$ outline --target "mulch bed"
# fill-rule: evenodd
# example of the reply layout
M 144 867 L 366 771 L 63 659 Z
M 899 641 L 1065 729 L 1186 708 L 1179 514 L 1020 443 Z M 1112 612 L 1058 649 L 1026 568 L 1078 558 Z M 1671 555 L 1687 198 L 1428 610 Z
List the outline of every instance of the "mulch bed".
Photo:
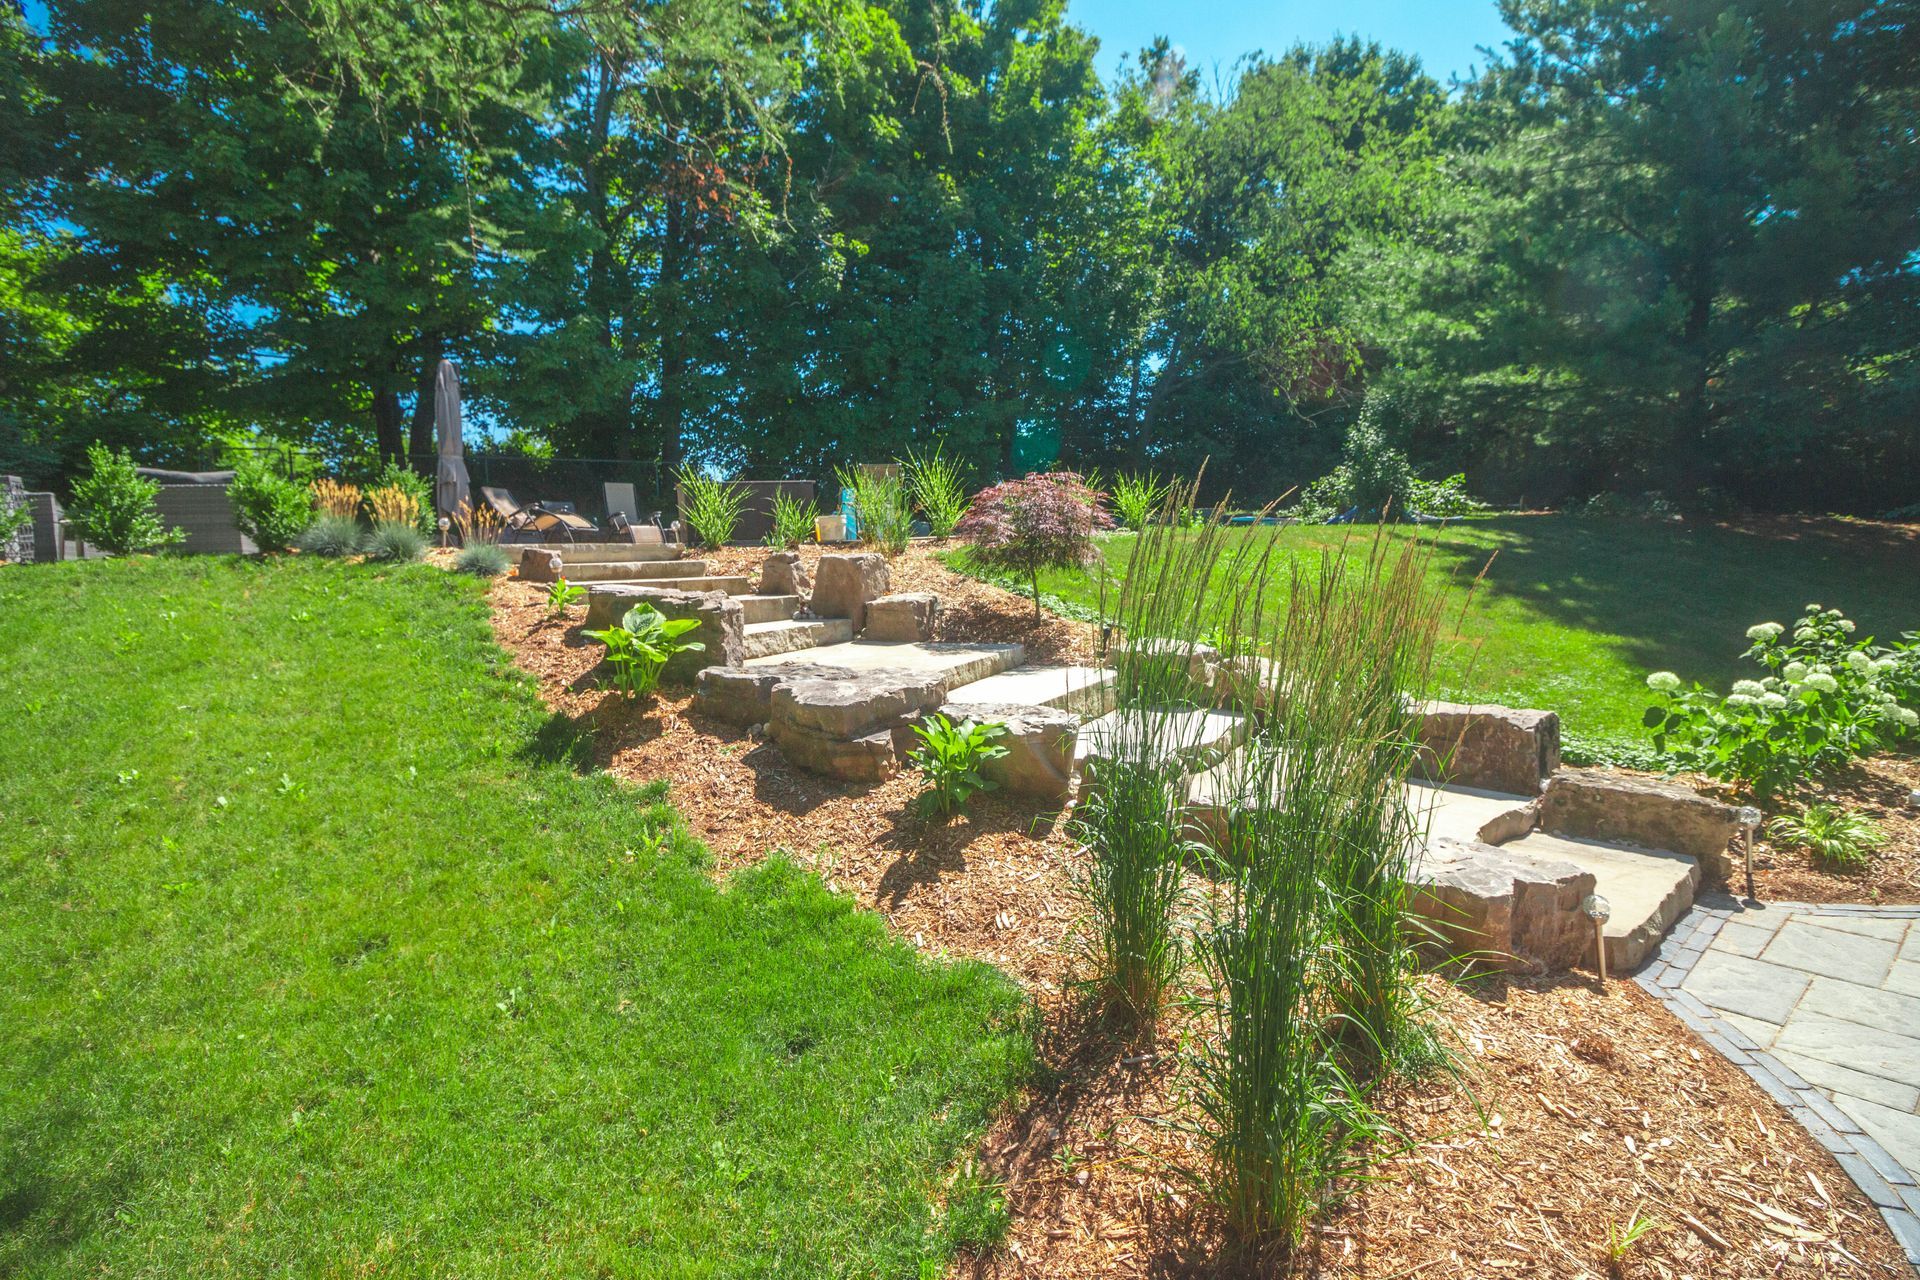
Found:
M 1909 795 L 1920 788 L 1920 757 L 1887 755 L 1857 761 L 1838 777 L 1805 789 L 1791 802 L 1794 809 L 1823 800 L 1874 820 L 1885 837 L 1885 845 L 1856 873 L 1835 872 L 1819 865 L 1808 850 L 1770 840 L 1763 834 L 1756 844 L 1756 887 L 1763 898 L 1781 901 L 1893 904 L 1920 903 L 1920 809 L 1908 804 Z
M 916 817 L 912 776 L 872 786 L 841 785 L 798 769 L 753 733 L 706 719 L 683 690 L 633 704 L 597 688 L 598 645 L 580 638 L 581 607 L 560 621 L 546 617 L 543 587 L 503 579 L 493 590 L 495 632 L 555 709 L 590 730 L 593 764 L 634 781 L 667 780 L 674 804 L 724 874 L 780 849 L 883 917 L 893 932 L 932 954 L 987 960 L 1019 978 L 1036 999 L 1044 1071 L 1025 1099 L 991 1131 L 974 1159 L 1004 1187 L 1013 1218 L 1005 1244 L 986 1257 L 960 1259 L 954 1273 L 967 1277 L 1240 1276 L 1265 1271 L 1224 1247 L 1217 1217 L 1176 1168 L 1197 1164 L 1180 1061 L 1202 1029 L 1177 1007 L 1150 1036 L 1126 1036 L 1090 1016 L 1076 981 L 1074 874 L 1084 864 L 1061 819 L 987 794 L 949 822 Z M 1461 1063 L 1461 1072 L 1395 1084 L 1385 1109 L 1415 1145 L 1390 1159 L 1325 1221 L 1285 1268 L 1295 1274 L 1389 1278 L 1491 1276 L 1897 1276 L 1911 1274 L 1877 1214 L 1832 1160 L 1751 1081 L 1707 1049 L 1635 984 L 1565 976 L 1456 985 L 1429 977 L 1422 986 Z M 1088 661 L 1097 646 L 1093 627 L 1049 616 L 1035 626 L 1030 602 L 946 570 L 919 544 L 894 563 L 894 590 L 932 590 L 943 598 L 941 638 L 1022 641 L 1031 661 Z M 1604 1242 L 1636 1210 L 1662 1224 L 1612 1270 Z M 753 571 L 764 552 L 734 548 L 709 556 L 725 571 Z

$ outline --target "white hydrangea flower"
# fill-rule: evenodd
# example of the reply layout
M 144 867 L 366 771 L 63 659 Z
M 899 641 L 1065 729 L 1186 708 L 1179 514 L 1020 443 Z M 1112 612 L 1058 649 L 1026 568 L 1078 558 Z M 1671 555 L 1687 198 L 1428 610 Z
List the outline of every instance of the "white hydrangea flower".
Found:
M 1920 711 L 1905 707 L 1897 709 L 1896 718 L 1901 725 L 1908 728 L 1920 727 Z
M 1809 672 L 1808 666 L 1803 662 L 1796 661 L 1788 664 L 1783 668 L 1782 674 L 1785 679 L 1796 682 L 1805 678 Z
M 1796 628 L 1794 632 L 1795 639 L 1803 642 L 1813 639 L 1817 634 L 1814 627 L 1803 625 Z
M 1844 618 L 1839 618 L 1836 624 L 1844 633 L 1851 633 L 1855 631 L 1856 625 L 1853 620 Z
M 1846 663 L 1856 672 L 1862 674 L 1869 674 L 1874 670 L 1875 664 L 1872 658 L 1866 653 L 1859 650 L 1852 650 L 1846 656 Z
M 1783 633 L 1784 628 L 1781 624 L 1774 622 L 1765 622 L 1749 628 L 1746 633 L 1748 639 L 1755 641 L 1769 641 L 1776 638 Z
M 1806 686 L 1823 693 L 1831 694 L 1838 691 L 1838 682 L 1832 675 L 1822 672 L 1816 672 L 1808 676 L 1804 682 Z
M 1761 682 L 1749 679 L 1743 679 L 1735 682 L 1732 687 L 1732 694 L 1753 698 L 1757 698 L 1766 691 L 1765 687 Z
M 1767 693 L 1758 700 L 1761 707 L 1766 710 L 1780 710 L 1787 706 L 1788 699 L 1779 693 Z
M 1677 692 L 1683 684 L 1677 674 L 1667 671 L 1658 671 L 1647 676 L 1646 683 L 1650 689 L 1661 692 Z
M 1728 707 L 1745 707 L 1756 705 L 1760 695 L 1752 695 L 1736 692 L 1728 695 L 1724 700 L 1724 705 Z
M 1877 675 L 1887 673 L 1895 669 L 1897 662 L 1892 658 L 1883 658 L 1872 663 L 1872 672 Z

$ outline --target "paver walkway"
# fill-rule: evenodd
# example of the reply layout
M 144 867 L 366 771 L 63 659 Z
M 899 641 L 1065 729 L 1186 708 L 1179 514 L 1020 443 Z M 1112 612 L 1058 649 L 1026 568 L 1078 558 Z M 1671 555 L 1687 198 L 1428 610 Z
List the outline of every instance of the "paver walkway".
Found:
M 1703 900 L 1638 978 L 1716 1048 L 1744 1068 L 1826 1146 L 1884 1214 L 1915 1266 L 1920 1267 L 1920 1052 L 1920 908 L 1747 903 L 1723 895 Z

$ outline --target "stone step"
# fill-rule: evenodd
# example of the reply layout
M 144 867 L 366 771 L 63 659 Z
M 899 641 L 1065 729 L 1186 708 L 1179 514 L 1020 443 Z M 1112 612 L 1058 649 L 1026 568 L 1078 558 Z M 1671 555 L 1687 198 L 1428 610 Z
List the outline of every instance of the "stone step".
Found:
M 504 543 L 510 550 L 535 545 L 560 553 L 568 565 L 604 562 L 671 562 L 681 559 L 681 548 L 676 545 L 638 544 L 630 542 L 608 542 L 604 543 Z
M 1595 840 L 1535 831 L 1499 846 L 1503 853 L 1546 862 L 1570 864 L 1594 875 L 1594 891 L 1609 902 L 1611 916 L 1602 930 L 1607 946 L 1609 972 L 1625 972 L 1638 967 L 1691 907 L 1702 876 L 1699 860 L 1687 854 L 1632 848 Z M 1589 945 L 1585 960 L 1592 963 Z
M 809 660 L 814 660 L 814 652 L 821 647 L 841 644 L 852 640 L 852 625 L 849 619 L 790 619 L 750 622 L 743 627 L 743 656 L 747 661 L 807 651 Z
M 730 596 L 740 597 L 750 594 L 750 580 L 743 576 L 693 577 L 666 579 L 644 577 L 592 580 L 594 585 L 623 585 L 697 593 L 717 591 Z
M 800 608 L 800 598 L 795 595 L 754 595 L 739 596 L 743 609 L 744 623 L 749 626 L 764 623 L 791 621 Z
M 1100 667 L 1037 665 L 1020 667 L 973 682 L 954 691 L 948 701 L 957 705 L 967 703 L 1039 706 L 1068 711 L 1084 719 L 1100 716 L 1112 708 L 1115 672 Z
M 746 659 L 749 667 L 795 663 L 815 667 L 828 667 L 855 673 L 900 672 L 933 678 L 942 688 L 941 700 L 947 700 L 955 690 L 1021 665 L 1025 657 L 1022 645 L 954 642 L 881 642 L 861 640 L 827 645 L 806 652 Z
M 1115 710 L 1083 725 L 1075 748 L 1075 764 L 1083 770 L 1089 761 L 1152 757 L 1157 762 L 1175 762 L 1189 774 L 1212 769 L 1247 738 L 1248 718 L 1232 712 L 1193 708 Z
M 592 561 L 575 562 L 562 555 L 563 571 L 570 581 L 582 582 L 650 580 L 701 578 L 712 576 L 711 564 L 704 560 L 675 560 L 653 561 L 646 560 Z

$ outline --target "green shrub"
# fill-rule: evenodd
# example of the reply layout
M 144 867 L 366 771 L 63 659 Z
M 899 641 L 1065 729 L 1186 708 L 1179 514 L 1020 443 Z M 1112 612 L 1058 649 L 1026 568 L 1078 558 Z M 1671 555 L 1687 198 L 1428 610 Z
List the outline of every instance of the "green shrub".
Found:
M 433 485 L 430 480 L 403 462 L 389 461 L 363 487 L 369 494 L 378 489 L 398 489 L 412 499 L 411 524 L 421 533 L 431 539 L 438 531 Z
M 1488 504 L 1480 501 L 1467 492 L 1465 473 L 1457 473 L 1439 481 L 1427 481 L 1416 477 L 1411 480 L 1407 498 L 1409 510 L 1422 515 L 1443 518 L 1454 518 L 1482 514 L 1490 510 Z
M 1837 610 L 1810 604 L 1791 632 L 1777 622 L 1760 623 L 1747 631 L 1751 646 L 1739 656 L 1757 663 L 1764 674 L 1736 682 L 1724 697 L 1696 684 L 1688 688 L 1673 672 L 1654 672 L 1646 684 L 1663 699 L 1643 716 L 1655 748 L 1672 767 L 1692 769 L 1741 785 L 1764 799 L 1806 778 L 1832 773 L 1858 755 L 1915 738 L 1920 721 L 1920 647 L 1909 637 L 1891 647 L 1876 646 L 1870 638 L 1854 639 L 1855 624 Z
M 339 558 L 358 554 L 363 540 L 363 530 L 356 520 L 344 516 L 322 513 L 314 518 L 295 540 L 295 545 L 301 552 L 328 558 Z
M 912 501 L 928 524 L 930 534 L 935 538 L 949 539 L 969 506 L 962 466 L 955 460 L 945 457 L 939 445 L 931 455 L 909 454 L 905 464 Z
M 652 606 L 642 603 L 629 610 L 616 627 L 590 631 L 584 634 L 606 646 L 605 660 L 614 668 L 616 687 L 629 698 L 651 695 L 668 660 L 680 652 L 703 650 L 704 644 L 698 641 L 683 641 L 677 638 L 699 627 L 698 619 L 667 619 Z
M 508 571 L 513 563 L 508 552 L 496 544 L 484 542 L 476 542 L 464 547 L 455 559 L 454 566 L 456 571 L 483 577 L 496 577 Z
M 1831 870 L 1850 872 L 1862 869 L 1885 840 L 1884 833 L 1870 818 L 1846 811 L 1829 801 L 1810 804 L 1799 816 L 1783 815 L 1774 819 L 1767 827 L 1769 837 L 1805 847 L 1811 851 L 1819 864 Z
M 772 525 L 764 539 L 766 545 L 774 547 L 796 548 L 813 539 L 819 509 L 813 501 L 796 498 L 782 490 L 775 493 L 772 506 Z
M 31 523 L 32 517 L 31 507 L 25 500 L 13 505 L 0 505 L 0 543 L 6 543 L 22 528 Z M 4 493 L 0 493 L 0 500 L 5 497 Z
M 274 552 L 284 551 L 293 546 L 301 534 L 314 520 L 312 494 L 307 484 L 287 477 L 268 462 L 250 456 L 240 459 L 227 491 L 239 529 L 263 551 Z
M 1008 750 L 995 742 L 1006 734 L 1005 725 L 968 719 L 956 724 L 943 715 L 934 714 L 912 728 L 923 744 L 909 755 L 929 787 L 918 800 L 923 812 L 952 814 L 975 792 L 997 789 L 997 784 L 983 775 L 980 768 L 987 760 L 1004 757 Z
M 126 554 L 160 549 L 184 540 L 184 531 L 166 526 L 159 517 L 155 501 L 161 485 L 136 474 L 136 466 L 127 450 L 114 451 L 97 442 L 88 448 L 89 471 L 74 482 L 70 519 L 82 541 L 114 554 Z
M 1120 524 L 1129 529 L 1141 530 L 1155 517 L 1170 491 L 1171 485 L 1151 472 L 1131 473 L 1117 473 L 1111 486 L 1110 501 Z
M 383 521 L 375 524 L 362 540 L 360 549 L 371 562 L 406 563 L 420 560 L 429 546 L 429 538 L 413 525 L 390 521 Z
M 862 542 L 872 544 L 889 556 L 896 555 L 905 549 L 911 534 L 912 508 L 907 483 L 901 475 L 891 471 L 878 471 L 855 468 L 839 474 L 840 484 L 853 492 L 858 539 Z
M 677 477 L 685 504 L 680 517 L 695 531 L 704 547 L 721 548 L 732 540 L 749 496 L 744 486 L 722 481 L 689 467 Z

